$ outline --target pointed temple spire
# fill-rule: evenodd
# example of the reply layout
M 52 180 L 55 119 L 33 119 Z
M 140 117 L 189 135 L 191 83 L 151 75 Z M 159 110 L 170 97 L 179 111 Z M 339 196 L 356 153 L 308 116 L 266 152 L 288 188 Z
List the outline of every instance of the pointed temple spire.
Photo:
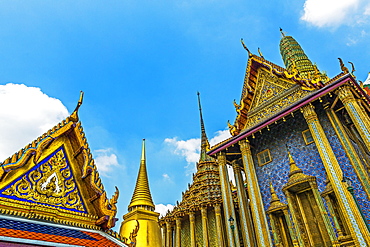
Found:
M 200 161 L 209 161 L 210 159 L 210 157 L 206 154 L 210 147 L 209 143 L 205 130 L 204 122 L 203 120 L 201 104 L 200 99 L 200 94 L 201 93 L 197 92 L 198 98 L 198 102 L 200 114 L 201 133 L 201 146 Z
M 289 177 L 292 177 L 294 174 L 303 173 L 301 169 L 297 166 L 289 150 L 288 153 L 288 154 L 290 166 L 290 170 Z
M 135 189 L 130 204 L 128 208 L 129 211 L 132 211 L 133 208 L 138 207 L 145 207 L 151 211 L 154 211 L 154 205 L 150 191 L 146 167 L 145 145 L 145 139 L 143 139 L 142 146 L 142 152 L 140 166 L 136 183 Z
M 309 59 L 302 48 L 299 44 L 293 37 L 283 34 L 280 43 L 280 52 L 284 63 L 287 70 L 291 71 L 295 66 L 298 71 L 300 76 L 304 78 L 310 78 L 315 72 L 315 67 L 313 63 Z M 282 28 L 280 31 L 282 32 Z

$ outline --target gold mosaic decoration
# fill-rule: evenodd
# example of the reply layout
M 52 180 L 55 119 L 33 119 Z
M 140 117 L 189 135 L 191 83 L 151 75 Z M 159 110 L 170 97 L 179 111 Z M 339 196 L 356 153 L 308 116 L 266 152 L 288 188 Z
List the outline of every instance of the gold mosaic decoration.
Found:
M 2 191 L 1 194 L 6 197 L 23 199 L 32 202 L 45 204 L 69 210 L 85 212 L 85 209 L 83 203 L 79 194 L 77 186 L 73 178 L 71 170 L 67 163 L 65 155 L 61 147 L 50 159 L 45 162 L 40 163 L 38 167 L 28 172 L 19 179 Z

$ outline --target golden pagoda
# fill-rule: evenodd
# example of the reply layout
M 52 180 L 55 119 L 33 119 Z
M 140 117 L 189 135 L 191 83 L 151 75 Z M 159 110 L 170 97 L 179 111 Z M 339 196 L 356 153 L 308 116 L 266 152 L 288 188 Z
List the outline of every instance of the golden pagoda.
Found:
M 135 188 L 128 210 L 129 212 L 123 216 L 124 221 L 122 223 L 120 230 L 121 236 L 130 236 L 133 232 L 137 235 L 136 242 L 136 246 L 145 247 L 160 247 L 162 243 L 160 228 L 158 222 L 159 213 L 154 212 L 155 206 L 150 192 L 146 166 L 145 143 L 145 139 L 143 139 L 142 146 L 142 152 L 141 161 Z

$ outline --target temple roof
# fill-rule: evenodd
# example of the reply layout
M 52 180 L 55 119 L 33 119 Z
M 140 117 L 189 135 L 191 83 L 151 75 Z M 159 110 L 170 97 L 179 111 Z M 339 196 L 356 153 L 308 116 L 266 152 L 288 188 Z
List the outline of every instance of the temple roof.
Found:
M 29 246 L 87 246 L 96 247 L 107 246 L 111 247 L 126 246 L 125 244 L 104 232 L 93 230 L 89 230 L 81 228 L 64 226 L 49 223 L 32 221 L 27 219 L 22 219 L 14 217 L 8 217 L 0 216 L 0 245 L 3 246 L 1 243 L 4 241 L 16 244 L 16 243 L 28 246 L 25 244 L 30 244 Z
M 111 199 L 108 199 L 86 139 L 81 123 L 78 117 L 78 109 L 82 103 L 82 96 L 75 111 L 68 117 L 38 138 L 0 164 L 0 213 L 10 215 L 51 222 L 58 224 L 77 226 L 88 229 L 105 230 L 112 228 L 115 224 L 117 208 L 118 189 Z
M 133 207 L 141 206 L 145 206 L 149 207 L 153 212 L 154 210 L 154 205 L 150 191 L 147 173 L 146 166 L 145 143 L 145 139 L 143 139 L 142 146 L 142 153 L 139 171 L 134 192 L 129 206 L 129 211 L 131 211 Z

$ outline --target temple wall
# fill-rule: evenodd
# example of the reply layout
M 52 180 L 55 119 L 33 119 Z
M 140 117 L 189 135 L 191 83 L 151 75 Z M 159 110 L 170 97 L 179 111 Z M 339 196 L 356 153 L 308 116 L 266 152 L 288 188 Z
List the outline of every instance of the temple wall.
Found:
M 319 191 L 322 192 L 325 188 L 326 175 L 324 166 L 322 162 L 315 144 L 313 143 L 306 145 L 303 137 L 302 132 L 308 128 L 305 120 L 301 114 L 297 112 L 285 122 L 280 122 L 276 125 L 270 126 L 271 131 L 263 130 L 262 134 L 257 133 L 254 139 L 250 138 L 252 149 L 252 153 L 256 170 L 258 182 L 260 187 L 265 210 L 270 206 L 270 201 L 271 197 L 269 187 L 269 182 L 271 181 L 275 189 L 278 196 L 282 202 L 286 203 L 286 198 L 281 189 L 287 181 L 290 168 L 287 153 L 287 144 L 291 153 L 298 167 L 301 168 L 304 174 L 316 177 Z M 352 167 L 348 158 L 323 108 L 319 104 L 315 109 L 327 137 L 343 172 L 344 176 L 351 180 L 355 195 L 364 214 L 366 219 L 370 222 L 370 203 L 356 174 Z M 269 149 L 271 155 L 272 161 L 265 165 L 259 166 L 257 154 L 265 149 Z

